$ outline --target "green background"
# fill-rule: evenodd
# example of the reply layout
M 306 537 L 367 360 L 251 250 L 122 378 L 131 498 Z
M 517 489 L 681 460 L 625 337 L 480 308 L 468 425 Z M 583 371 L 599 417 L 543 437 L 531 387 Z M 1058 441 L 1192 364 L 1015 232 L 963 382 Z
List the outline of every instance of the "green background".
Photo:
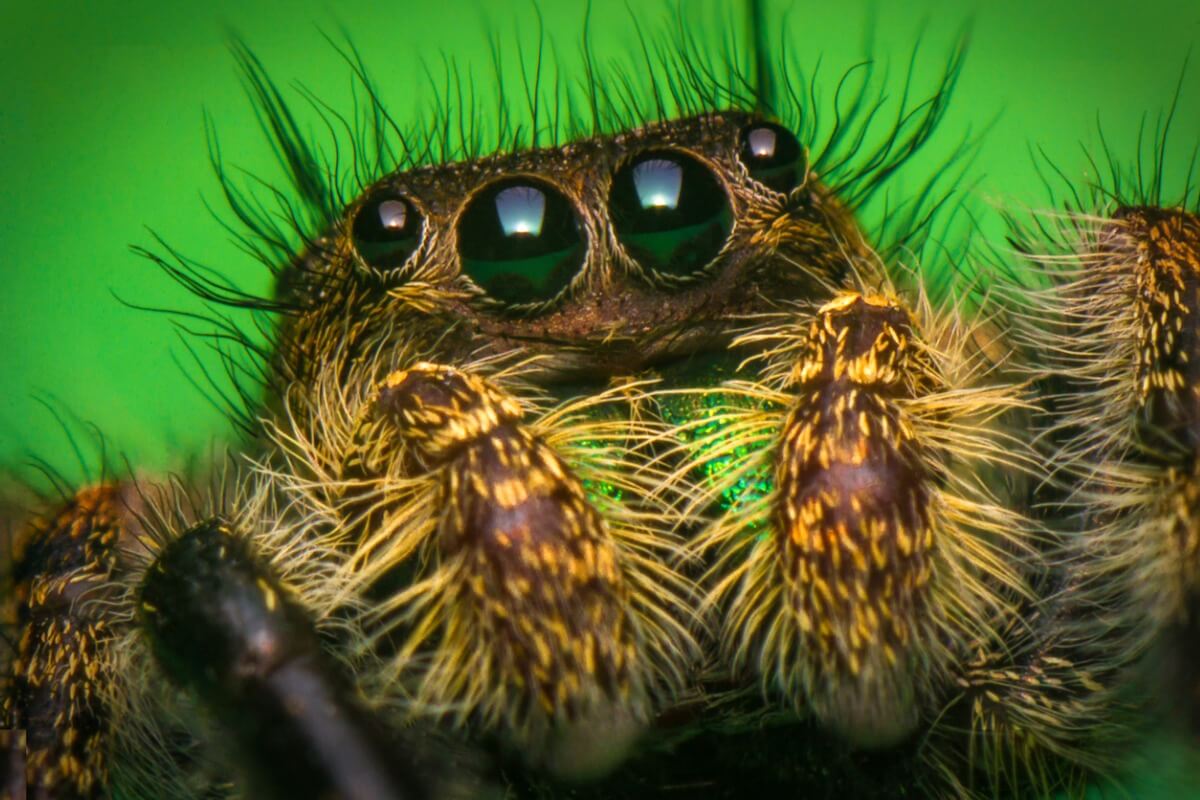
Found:
M 25 460 L 37 454 L 74 479 L 80 474 L 59 423 L 38 398 L 70 417 L 77 432 L 93 422 L 114 450 L 137 466 L 158 470 L 176 467 L 230 428 L 185 378 L 178 363 L 191 363 L 168 317 L 124 308 L 112 294 L 136 304 L 196 310 L 186 293 L 126 247 L 151 244 L 151 228 L 174 246 L 261 292 L 267 286 L 263 269 L 234 248 L 204 203 L 220 206 L 220 192 L 208 163 L 202 112 L 212 114 L 227 160 L 274 178 L 273 165 L 226 46 L 229 30 L 240 32 L 280 83 L 300 81 L 317 95 L 345 108 L 350 73 L 321 34 L 344 26 L 362 53 L 397 118 L 417 122 L 437 93 L 421 66 L 440 72 L 445 57 L 490 85 L 488 38 L 536 46 L 533 2 L 394 2 L 370 4 L 266 0 L 196 4 L 107 0 L 87 3 L 4 4 L 0 11 L 0 270 L 0 464 L 29 475 Z M 1200 3 L 1196 0 L 955 2 L 770 3 L 774 30 L 806 64 L 821 56 L 828 81 L 862 58 L 867 16 L 875 18 L 875 58 L 893 61 L 895 90 L 918 33 L 925 32 L 917 84 L 928 87 L 959 32 L 969 23 L 972 43 L 955 101 L 926 163 L 933 169 L 965 131 L 987 129 L 973 173 L 983 232 L 999 239 L 999 207 L 1044 205 L 1046 197 L 1028 150 L 1040 146 L 1074 177 L 1084 174 L 1079 144 L 1095 148 L 1097 114 L 1114 149 L 1133 154 L 1139 120 L 1167 108 L 1188 50 L 1200 41 Z M 725 3 L 681 1 L 670 3 L 592 1 L 592 43 L 600 58 L 624 58 L 637 44 L 632 31 L 663 32 L 678 13 L 694 36 L 718 38 L 740 17 Z M 539 0 L 554 61 L 565 78 L 578 74 L 583 2 Z M 1172 150 L 1178 176 L 1200 135 L 1200 62 L 1186 72 Z M 1146 780 L 1171 773 L 1161 761 Z

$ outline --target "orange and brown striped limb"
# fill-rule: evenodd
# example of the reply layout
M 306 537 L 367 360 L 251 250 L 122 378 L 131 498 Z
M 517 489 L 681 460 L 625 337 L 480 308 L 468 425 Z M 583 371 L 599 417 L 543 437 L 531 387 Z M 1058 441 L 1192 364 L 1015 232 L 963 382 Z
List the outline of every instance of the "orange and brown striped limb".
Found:
M 740 492 L 745 476 L 770 471 L 774 487 L 765 494 L 743 493 L 698 536 L 697 548 L 716 551 L 707 605 L 719 608 L 723 655 L 733 671 L 757 676 L 766 694 L 777 696 L 799 713 L 809 713 L 859 746 L 883 746 L 898 742 L 938 712 L 939 691 L 972 641 L 988 637 L 1031 596 L 1026 576 L 1036 568 L 1031 523 L 1011 507 L 1010 484 L 995 486 L 969 478 L 1002 464 L 1020 472 L 1032 463 L 1005 425 L 1026 406 L 1019 387 L 999 381 L 977 348 L 977 327 L 952 306 L 934 307 L 921 295 L 911 307 L 894 295 L 846 291 L 814 311 L 806 310 L 743 337 L 770 347 L 763 381 L 730 381 L 728 388 L 745 399 L 723 408 L 719 443 L 701 442 L 694 457 L 700 464 L 712 447 L 748 451 L 687 502 L 701 510 L 720 496 Z
M 824 306 L 810 328 L 809 346 L 792 373 L 797 401 L 786 420 L 778 450 L 776 472 L 779 493 L 775 508 L 778 554 L 787 590 L 789 612 L 795 616 L 811 700 L 818 715 L 861 740 L 896 739 L 913 728 L 918 720 L 912 650 L 927 644 L 930 553 L 935 545 L 929 517 L 929 478 L 922 447 L 894 401 L 914 397 L 919 392 L 910 318 L 906 309 L 881 297 L 846 294 Z
M 1194 595 L 1200 588 L 1200 475 L 1197 464 L 1197 452 L 1200 447 L 1200 216 L 1182 210 L 1140 207 L 1123 209 L 1117 213 L 1121 234 L 1134 254 L 1135 304 L 1137 406 L 1141 417 L 1140 442 L 1150 460 L 1162 463 L 1168 494 L 1163 500 L 1161 513 L 1170 519 L 1169 542 L 1172 563 L 1178 564 L 1180 593 Z
M 121 548 L 126 545 L 131 527 L 130 504 L 136 496 L 131 487 L 104 483 L 81 491 L 54 515 L 33 520 L 20 538 L 14 572 L 18 642 L 15 657 L 8 670 L 4 709 L 5 717 L 24 734 L 26 791 L 31 799 L 82 800 L 107 796 L 110 722 L 103 695 L 108 676 L 105 650 L 116 632 L 95 601 L 112 596 Z M 20 737 L 14 737 L 12 745 L 20 747 Z
M 485 718 L 523 729 L 535 718 L 549 724 L 577 721 L 613 705 L 640 714 L 639 655 L 630 612 L 629 590 L 612 536 L 599 512 L 589 503 L 583 485 L 559 455 L 523 422 L 523 411 L 514 398 L 487 380 L 450 367 L 420 364 L 390 376 L 380 390 L 377 406 L 426 466 L 438 472 L 440 484 L 437 502 L 444 506 L 436 533 L 438 558 L 449 582 L 437 581 L 445 595 L 431 607 L 425 626 L 440 626 L 443 632 L 425 688 L 429 702 L 461 702 L 482 712 Z M 422 648 L 422 637 L 414 637 L 409 647 Z

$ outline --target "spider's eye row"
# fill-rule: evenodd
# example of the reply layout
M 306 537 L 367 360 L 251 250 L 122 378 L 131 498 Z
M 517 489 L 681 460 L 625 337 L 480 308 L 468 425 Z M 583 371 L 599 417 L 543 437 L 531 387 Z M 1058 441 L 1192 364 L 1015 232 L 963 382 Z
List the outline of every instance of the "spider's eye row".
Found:
M 704 269 L 722 248 L 732 228 L 733 215 L 728 196 L 713 172 L 693 157 L 676 151 L 653 151 L 640 155 L 623 166 L 614 175 L 609 201 L 609 209 L 617 236 L 627 252 L 641 264 L 661 274 L 680 277 L 695 275 Z
M 562 193 L 546 182 L 528 177 L 515 177 L 492 183 L 473 197 L 464 210 L 458 224 L 458 240 L 463 272 L 492 297 L 507 305 L 538 303 L 553 299 L 565 289 L 584 261 L 586 248 L 575 209 Z
M 420 245 L 423 221 L 420 213 L 410 201 L 395 193 L 385 191 L 372 196 L 359 209 L 352 223 L 352 238 L 354 247 L 364 262 L 371 267 L 389 269 L 402 266 Z
M 806 169 L 803 150 L 794 134 L 784 127 L 768 122 L 758 122 L 744 128 L 741 134 L 739 156 L 751 177 L 769 188 L 782 193 L 788 193 L 800 183 Z
M 494 301 L 525 313 L 561 296 L 580 270 L 587 256 L 587 236 L 579 212 L 567 195 L 547 180 L 528 174 L 493 180 L 468 197 L 458 217 L 456 238 L 461 272 Z M 652 274 L 667 278 L 689 278 L 701 274 L 725 246 L 734 223 L 731 198 L 713 170 L 694 156 L 672 149 L 657 149 L 640 154 L 622 164 L 613 176 L 607 204 L 616 235 L 626 253 Z M 393 269 L 404 265 L 419 248 L 426 222 L 414 202 L 393 190 L 380 190 L 369 196 L 356 211 L 351 228 L 353 246 L 364 263 L 374 268 Z

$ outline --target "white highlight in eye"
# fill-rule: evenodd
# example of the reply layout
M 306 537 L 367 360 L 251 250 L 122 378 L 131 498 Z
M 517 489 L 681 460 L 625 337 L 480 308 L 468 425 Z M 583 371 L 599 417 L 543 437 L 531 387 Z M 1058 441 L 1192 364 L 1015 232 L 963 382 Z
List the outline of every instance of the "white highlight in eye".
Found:
M 407 204 L 400 200 L 387 200 L 379 204 L 378 211 L 381 225 L 385 230 L 396 231 L 403 230 L 407 223 Z
M 540 236 L 544 222 L 546 197 L 542 191 L 532 186 L 514 186 L 498 192 L 495 198 L 496 208 L 502 230 L 506 236 Z
M 775 131 L 769 128 L 764 127 L 751 130 L 748 135 L 748 141 L 752 154 L 758 158 L 770 158 L 775 155 L 776 149 L 777 135 Z
M 634 166 L 632 173 L 633 182 L 642 208 L 676 209 L 680 199 L 682 180 L 682 166 L 667 159 L 649 159 Z

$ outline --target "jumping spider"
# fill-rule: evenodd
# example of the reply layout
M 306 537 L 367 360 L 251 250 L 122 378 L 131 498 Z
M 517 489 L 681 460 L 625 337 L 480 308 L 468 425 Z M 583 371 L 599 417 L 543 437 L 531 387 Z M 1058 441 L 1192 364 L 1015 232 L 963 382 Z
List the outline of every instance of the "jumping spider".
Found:
M 905 259 L 928 251 L 930 208 L 917 202 L 893 216 L 891 242 L 871 241 L 854 216 L 858 202 L 926 141 L 946 107 L 958 66 L 877 145 L 845 161 L 839 148 L 874 116 L 869 98 L 818 147 L 799 90 L 773 90 L 762 67 L 721 89 L 710 83 L 733 68 L 684 53 L 680 80 L 654 84 L 655 112 L 640 112 L 620 84 L 592 78 L 590 115 L 553 128 L 565 143 L 444 159 L 434 140 L 407 140 L 367 87 L 367 125 L 353 130 L 353 162 L 372 176 L 344 199 L 256 59 L 239 49 L 249 84 L 293 179 L 296 252 L 278 222 L 227 183 L 232 210 L 277 276 L 272 298 L 248 298 L 188 260 L 151 256 L 204 299 L 278 314 L 269 349 L 242 338 L 263 388 L 242 419 L 254 444 L 196 483 L 138 475 L 89 487 L 27 525 L 14 568 L 17 644 L 6 673 L 5 709 L 11 728 L 8 788 L 15 793 L 24 770 L 34 797 L 637 797 L 791 792 L 889 797 L 905 790 L 951 797 L 1079 791 L 1110 774 L 1136 732 L 1137 676 L 1148 651 L 1183 628 L 1195 596 L 1200 550 L 1196 442 L 1200 219 L 1193 194 L 1169 207 L 1157 181 L 1111 187 L 1053 221 L 1015 229 L 1040 284 L 934 291 Z M 223 336 L 243 335 L 219 316 Z

